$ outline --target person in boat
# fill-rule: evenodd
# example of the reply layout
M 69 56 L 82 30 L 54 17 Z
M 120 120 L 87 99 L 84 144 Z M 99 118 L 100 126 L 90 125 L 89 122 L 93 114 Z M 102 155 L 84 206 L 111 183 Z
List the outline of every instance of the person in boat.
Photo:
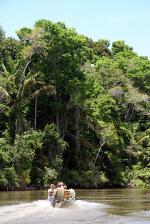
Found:
M 64 195 L 64 200 L 69 200 L 70 196 L 70 189 L 67 189 L 67 185 L 64 185 L 64 190 L 65 188 Z
M 67 185 L 65 184 L 63 185 L 65 190 L 67 190 Z
M 57 203 L 60 203 L 64 201 L 64 193 L 65 191 L 63 182 L 59 182 L 57 185 L 57 189 L 56 187 L 55 191 L 54 195 L 55 193 L 55 198 Z
M 48 200 L 49 200 L 52 207 L 55 207 L 55 186 L 56 185 L 52 184 L 49 186 L 48 193 Z

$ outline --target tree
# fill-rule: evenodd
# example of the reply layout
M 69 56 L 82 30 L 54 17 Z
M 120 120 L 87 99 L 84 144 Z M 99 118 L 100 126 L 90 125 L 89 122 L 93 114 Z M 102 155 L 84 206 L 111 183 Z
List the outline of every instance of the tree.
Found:
M 62 134 L 60 135 L 65 136 L 65 133 L 64 133 L 67 121 L 66 114 L 67 108 L 65 106 L 71 104 L 72 95 L 78 88 L 79 80 L 82 80 L 83 74 L 81 71 L 80 66 L 89 58 L 91 53 L 87 46 L 87 40 L 82 36 L 77 34 L 75 30 L 66 28 L 65 24 L 59 23 L 54 24 L 47 20 L 40 20 L 35 24 L 35 28 L 41 29 L 43 32 L 42 36 L 42 40 L 45 44 L 47 48 L 47 55 L 40 64 L 40 67 L 44 70 L 42 70 L 46 77 L 47 82 L 51 81 L 56 88 L 56 95 L 55 99 L 58 106 L 57 110 L 55 114 L 56 116 L 55 121 L 56 119 L 57 130 Z
M 125 51 L 130 52 L 134 54 L 136 53 L 133 53 L 133 48 L 125 44 L 125 41 L 119 40 L 112 43 L 112 52 L 114 55 L 121 52 L 127 52 Z
M 9 63 L 7 67 L 7 69 L 3 62 L 2 61 L 3 73 L 2 71 L 3 76 L 1 79 L 1 83 L 0 90 L 3 95 L 7 99 L 9 98 L 10 103 L 14 105 L 13 106 L 15 111 L 16 122 L 15 120 L 15 134 L 21 134 L 25 129 L 24 119 L 22 111 L 23 111 L 24 102 L 26 98 L 29 98 L 31 93 L 34 92 L 35 100 L 35 130 L 36 128 L 36 121 L 37 99 L 37 95 L 45 93 L 54 93 L 55 88 L 51 85 L 46 85 L 42 79 L 40 80 L 41 76 L 42 77 L 40 72 L 36 73 L 31 71 L 30 65 L 32 60 L 31 59 L 34 53 L 34 50 L 35 46 L 32 46 L 32 51 L 30 52 L 31 48 L 29 48 L 25 55 L 24 54 L 25 59 L 14 60 L 11 58 L 9 58 Z M 36 89 L 37 87 L 38 85 L 38 89 Z M 8 84 L 9 82 L 10 86 Z M 7 86 L 6 84 L 7 81 Z M 10 94 L 9 92 L 10 89 Z
M 109 41 L 104 39 L 101 39 L 93 43 L 93 49 L 96 55 L 99 56 L 104 56 L 108 57 L 106 56 L 111 56 L 111 52 L 109 48 L 110 44 L 110 43 Z
M 147 57 L 141 57 L 129 46 L 122 40 L 112 42 L 112 49 L 108 40 L 100 39 L 96 41 L 79 34 L 73 29 L 60 22 L 56 23 L 46 20 L 38 20 L 32 28 L 24 27 L 17 32 L 18 40 L 6 37 L 2 29 L 0 29 L 0 145 L 0 190 L 20 187 L 23 189 L 31 185 L 37 188 L 46 187 L 49 181 L 57 181 L 62 178 L 66 183 L 79 187 L 125 186 L 129 185 L 149 187 L 149 139 L 150 113 L 149 86 L 150 62 Z

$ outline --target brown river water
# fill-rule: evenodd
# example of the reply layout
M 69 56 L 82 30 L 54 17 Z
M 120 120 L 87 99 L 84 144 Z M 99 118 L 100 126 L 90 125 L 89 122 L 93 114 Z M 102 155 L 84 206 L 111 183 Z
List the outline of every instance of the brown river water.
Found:
M 150 193 L 143 193 L 135 189 L 102 189 L 100 190 L 76 190 L 76 200 L 73 205 L 65 208 L 52 208 L 49 203 L 47 199 L 47 191 L 33 191 L 11 192 L 0 192 L 0 224 L 56 224 L 112 224 L 150 224 Z

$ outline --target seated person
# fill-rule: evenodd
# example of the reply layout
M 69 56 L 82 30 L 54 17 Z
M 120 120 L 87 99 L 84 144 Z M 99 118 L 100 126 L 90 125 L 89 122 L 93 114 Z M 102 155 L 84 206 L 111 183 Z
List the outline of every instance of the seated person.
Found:
M 64 201 L 64 194 L 65 188 L 64 190 L 63 182 L 61 182 L 57 184 L 57 189 L 56 187 L 55 191 L 54 195 L 55 193 L 55 198 L 58 204 L 59 203 L 61 202 Z
M 48 192 L 48 200 L 49 200 L 51 205 L 53 206 L 51 207 L 55 207 L 55 192 L 54 194 L 55 189 L 55 185 L 53 184 L 52 183 L 49 187 Z

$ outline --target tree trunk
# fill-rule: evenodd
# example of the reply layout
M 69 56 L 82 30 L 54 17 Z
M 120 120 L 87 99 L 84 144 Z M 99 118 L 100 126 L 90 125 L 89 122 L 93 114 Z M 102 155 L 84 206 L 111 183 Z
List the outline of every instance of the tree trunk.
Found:
M 76 151 L 79 152 L 80 150 L 80 124 L 79 126 L 80 122 L 80 113 L 79 106 L 75 106 L 75 123 L 76 137 Z
M 22 133 L 24 130 L 25 129 L 24 124 L 24 119 L 21 111 L 19 108 L 19 112 L 18 110 L 16 117 L 16 122 L 15 127 L 16 125 L 15 132 L 15 137 L 18 133 L 18 135 L 22 134 Z
M 35 95 L 35 108 L 34 121 L 34 128 L 36 131 L 37 125 L 37 95 Z
M 103 139 L 101 140 L 100 141 L 100 146 L 97 153 L 94 163 L 94 167 L 96 163 L 96 162 L 101 151 L 103 146 L 104 146 L 105 142 Z
M 60 133 L 60 127 L 59 116 L 59 112 L 56 116 L 56 125 L 58 133 Z

